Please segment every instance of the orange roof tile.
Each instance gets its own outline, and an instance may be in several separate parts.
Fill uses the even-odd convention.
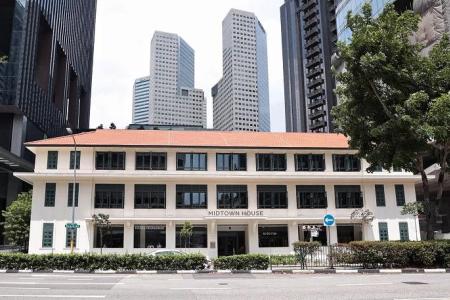
[[[264,132],[255,132],[205,131],[179,131],[157,130],[125,130],[117,129],[115,130],[103,129],[94,131],[82,133],[74,135],[78,146],[113,146],[136,147],[206,147],[229,148],[322,148],[345,149],[349,149],[348,140],[344,135],[332,133],[298,133]],[[26,143],[26,146],[32,147],[39,146],[73,146],[73,141],[71,136],[64,136]]]

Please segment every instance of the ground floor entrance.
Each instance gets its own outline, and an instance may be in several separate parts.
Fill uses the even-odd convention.
[[[218,256],[225,256],[243,254],[247,253],[247,225],[218,225],[217,230]]]

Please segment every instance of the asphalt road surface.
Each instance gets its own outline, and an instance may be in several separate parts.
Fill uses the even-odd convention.
[[[360,299],[439,300],[450,299],[450,274],[369,274],[365,275],[357,274],[278,274],[153,274],[139,275],[103,274],[54,274],[19,273],[11,274],[1,273],[0,278],[0,299],[137,299],[225,299],[229,300],[246,299],[269,300],[296,299],[319,299],[323,300],[338,299]]]

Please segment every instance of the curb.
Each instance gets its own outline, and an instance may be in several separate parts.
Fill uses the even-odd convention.
[[[450,273],[450,268],[425,269],[417,268],[407,268],[403,269],[286,269],[264,270],[121,270],[117,271],[113,270],[31,270],[27,269],[23,270],[7,269],[0,269],[0,273],[34,273],[79,274],[209,274],[213,273],[220,274],[378,274],[414,274],[437,273]]]

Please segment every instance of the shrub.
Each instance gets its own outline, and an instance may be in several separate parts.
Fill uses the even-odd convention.
[[[240,270],[264,270],[268,269],[269,265],[269,256],[262,254],[244,254],[242,255],[225,256],[217,258],[213,261],[215,269]]]
[[[357,242],[352,242],[348,245],[351,251],[349,256],[347,255],[344,259],[361,264],[365,268],[370,268],[387,267],[391,268],[418,267],[443,267],[446,263],[446,256],[450,254],[450,241],[412,241],[408,242],[392,241],[359,241]]]
[[[292,255],[271,255],[270,258],[270,263],[273,265],[296,265],[298,262],[298,258],[294,255],[290,254]]]
[[[314,253],[318,251],[321,245],[320,243],[315,241],[311,242],[306,242],[298,241],[294,243],[293,244],[294,250],[299,261],[302,269],[306,267],[307,265],[306,260],[307,262],[307,256],[310,255],[312,256]]]
[[[19,254],[0,254],[0,269],[11,269],[15,270],[22,269],[45,270],[198,270],[203,269],[207,259],[202,254],[190,254],[167,256],[156,256],[137,254],[127,254],[123,255],[113,254],[104,255],[92,254],[76,254],[72,255],[66,254],[41,255],[31,254]]]

